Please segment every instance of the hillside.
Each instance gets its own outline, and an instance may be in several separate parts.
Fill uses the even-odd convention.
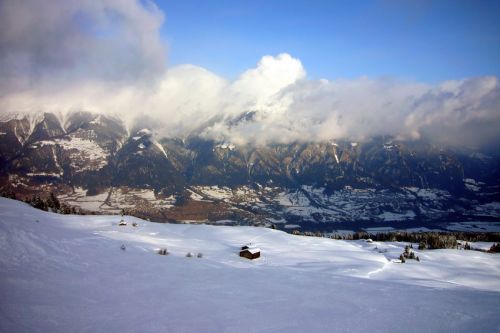
[[[442,250],[416,251],[421,261],[408,260],[405,265],[396,261],[406,244],[335,240],[290,235],[283,232],[264,228],[152,223],[126,216],[127,226],[118,226],[118,216],[69,216],[43,212],[16,201],[0,198],[0,332],[338,332],[466,332],[475,331],[494,332],[500,329],[499,311],[500,303],[500,255],[474,251]],[[262,250],[262,257],[252,261],[238,257],[239,247],[250,242]],[[157,255],[157,249],[166,247],[170,253],[166,256]],[[195,257],[187,258],[186,252],[193,252]]]

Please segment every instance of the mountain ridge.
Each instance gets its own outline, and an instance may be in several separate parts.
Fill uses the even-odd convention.
[[[423,141],[407,141],[389,137],[376,137],[363,142],[344,140],[271,144],[265,146],[249,145],[238,146],[227,140],[217,141],[196,136],[181,138],[160,137],[147,128],[136,128],[131,131],[117,118],[86,112],[75,112],[62,118],[50,113],[44,113],[43,117],[21,118],[0,121],[0,191],[12,191],[23,197],[52,191],[61,196],[71,198],[72,194],[85,192],[87,197],[113,192],[152,191],[155,200],[170,202],[152,210],[149,217],[164,220],[173,217],[168,211],[182,211],[172,220],[183,220],[182,216],[190,209],[208,210],[199,220],[213,222],[220,218],[242,219],[248,223],[273,223],[277,221],[314,222],[318,223],[362,220],[385,221],[384,213],[399,214],[402,220],[434,220],[439,217],[463,220],[474,218],[497,218],[500,187],[500,158],[475,151],[460,151]],[[346,211],[338,216],[340,202],[330,200],[340,195],[358,209],[362,208],[366,215]],[[435,195],[445,199],[419,207],[427,200],[414,195],[421,190],[431,191]],[[210,186],[225,192],[225,198],[219,200],[210,194]],[[118,209],[140,210],[140,197],[134,202]],[[298,213],[293,207],[302,204],[309,207]],[[88,211],[103,212],[102,207],[108,200],[103,200],[99,207]],[[292,199],[281,200],[289,194],[299,198],[297,203]],[[248,192],[246,197],[236,195],[239,190]],[[485,216],[481,207],[490,205]],[[374,199],[378,207],[369,208]],[[251,117],[243,117],[244,121],[252,121]],[[242,212],[242,203],[249,207]]]

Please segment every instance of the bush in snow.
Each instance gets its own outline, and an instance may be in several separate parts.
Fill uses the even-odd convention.
[[[490,247],[489,252],[498,253],[500,253],[500,243],[495,243],[497,244],[494,244]]]
[[[193,253],[189,252],[186,254],[186,257],[193,257]]]
[[[202,258],[203,256],[203,254],[202,253],[198,253],[197,256],[197,258]]]
[[[158,254],[163,255],[168,255],[169,253],[166,248],[160,248],[158,252]]]
[[[411,244],[410,246],[406,245],[405,248],[404,252],[400,255],[400,260],[404,263],[406,259],[411,259],[415,260],[420,261],[417,255],[416,257],[415,254],[411,249],[412,248]]]

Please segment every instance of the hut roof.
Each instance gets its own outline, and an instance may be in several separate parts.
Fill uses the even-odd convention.
[[[253,254],[260,252],[262,251],[258,248],[247,248],[249,249],[245,249],[244,251],[248,251]]]

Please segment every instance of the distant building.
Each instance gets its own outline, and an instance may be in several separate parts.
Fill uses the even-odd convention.
[[[243,257],[249,259],[256,259],[260,257],[260,252],[262,251],[258,248],[250,248],[247,246],[243,246],[240,252],[240,257]]]

